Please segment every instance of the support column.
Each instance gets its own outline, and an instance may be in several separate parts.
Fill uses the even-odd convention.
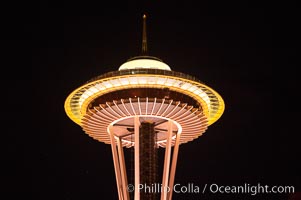
[[[168,129],[167,140],[165,152],[164,167],[163,173],[162,188],[163,191],[161,193],[161,200],[166,200],[167,198],[168,181],[169,175],[170,164],[171,150],[172,132],[172,122],[170,119],[168,122]],[[171,187],[170,189],[172,189]]]
[[[140,184],[140,170],[139,147],[139,127],[140,123],[139,120],[139,116],[135,116],[134,121],[134,126],[135,142],[134,146],[135,162],[134,164],[135,168],[135,192],[134,199],[136,200],[140,200],[139,186]]]
[[[172,200],[172,196],[173,192],[174,183],[176,168],[178,155],[180,140],[180,133],[178,132],[176,136],[176,139],[174,147],[173,154],[172,162],[170,175],[169,184],[170,191],[168,193],[167,199],[170,200]]]
[[[116,146],[113,130],[112,132],[112,126],[110,126],[109,129],[109,131],[111,143],[112,152],[114,165],[115,173],[116,180],[118,193],[119,199],[120,200],[122,200],[123,199],[122,184],[120,171],[120,167],[118,159],[118,156]]]
[[[123,196],[124,200],[128,200],[130,199],[129,194],[127,188],[128,184],[126,171],[124,155],[122,144],[122,142],[120,138],[118,136],[117,141],[118,152],[120,168],[121,176],[122,186]]]

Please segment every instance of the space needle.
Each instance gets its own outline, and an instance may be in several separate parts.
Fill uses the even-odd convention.
[[[225,107],[223,99],[217,92],[194,77],[180,72],[172,71],[170,67],[159,58],[148,55],[146,27],[146,15],[143,15],[142,54],[129,59],[116,70],[95,77],[71,92],[65,101],[65,111],[69,118],[77,124],[82,127],[83,131],[94,139],[111,146],[119,200],[129,200],[128,180],[125,163],[124,148],[134,148],[134,199],[155,199],[156,195],[139,191],[139,185],[156,183],[158,159],[157,148],[165,148],[164,162],[162,178],[162,188],[173,188],[174,185],[179,145],[196,139],[204,133],[208,127],[217,121],[222,115]],[[162,200],[172,200],[172,190],[163,189],[160,195]]]

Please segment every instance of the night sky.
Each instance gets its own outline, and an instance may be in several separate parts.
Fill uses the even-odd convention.
[[[287,82],[284,75],[283,80],[273,81],[276,57],[273,52],[283,48],[275,44],[269,10],[264,4],[257,4],[251,1],[179,1],[179,3],[162,1],[119,2],[95,1],[86,1],[41,1],[33,7],[26,5],[19,17],[12,17],[11,21],[19,20],[17,26],[7,23],[13,32],[7,40],[9,44],[6,52],[23,55],[18,57],[12,56],[11,65],[18,64],[19,68],[7,67],[13,75],[13,81],[4,75],[2,80],[9,83],[10,87],[19,91],[17,95],[9,89],[8,96],[15,95],[5,109],[6,121],[14,125],[7,126],[6,134],[11,138],[5,142],[5,164],[10,172],[2,171],[9,195],[29,195],[29,199],[48,200],[84,200],[117,199],[116,183],[110,146],[92,139],[83,132],[81,128],[67,117],[64,110],[64,101],[72,91],[90,79],[105,72],[114,71],[129,58],[139,55],[141,51],[142,19],[143,12],[148,15],[147,27],[149,55],[159,57],[174,70],[195,76],[220,94],[224,99],[226,107],[223,116],[207,130],[204,135],[189,143],[180,146],[175,182],[184,185],[192,183],[201,187],[206,184],[232,185],[242,185],[246,183],[252,185],[294,185],[296,191],[300,191],[300,145],[299,132],[294,130],[297,125],[295,106],[289,106],[291,100],[276,101],[297,90],[296,81],[297,73],[292,73],[289,82],[291,89],[287,90],[280,81]],[[263,195],[212,194],[208,191],[204,194],[173,194],[174,199],[230,199],[234,200],[255,199],[264,199],[281,200],[294,199],[287,194]],[[295,50],[285,46],[286,53],[281,56],[293,56]],[[29,66],[21,65],[27,61],[31,62]],[[287,65],[295,65],[290,60]]]

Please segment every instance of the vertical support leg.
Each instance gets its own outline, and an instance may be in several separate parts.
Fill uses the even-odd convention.
[[[170,164],[171,150],[172,132],[172,121],[169,120],[168,123],[168,131],[166,147],[165,151],[164,168],[163,172],[162,189],[163,190],[161,193],[161,200],[165,200],[167,199],[167,195],[169,172]],[[171,187],[170,189],[172,189]]]
[[[139,147],[139,126],[140,124],[139,120],[139,116],[135,116],[134,121],[134,126],[135,142],[134,146],[135,162],[134,164],[135,168],[135,192],[134,199],[136,200],[140,200],[140,194],[139,190],[140,180],[140,170]]]
[[[116,180],[118,193],[119,199],[120,200],[122,200],[123,199],[122,190],[121,180],[120,169],[118,158],[118,156],[116,146],[113,130],[112,132],[112,126],[110,126],[109,129],[109,131],[111,143],[112,152],[114,165],[115,173]]]
[[[129,200],[129,194],[127,188],[128,184],[126,171],[124,155],[121,139],[118,136],[117,141],[118,152],[120,168],[121,174],[122,186],[123,196],[124,200]]]
[[[176,139],[174,147],[172,162],[170,176],[169,182],[169,186],[170,190],[168,194],[168,198],[166,199],[171,200],[172,200],[172,196],[173,192],[174,183],[176,168],[177,161],[179,148],[180,138],[180,133],[178,132],[176,136]]]

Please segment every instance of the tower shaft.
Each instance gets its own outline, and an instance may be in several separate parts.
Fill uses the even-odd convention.
[[[156,135],[155,130],[154,123],[146,122],[142,122],[140,126],[140,133],[139,137],[140,147],[140,184],[143,184],[150,187],[155,184],[158,183],[157,177],[158,169],[158,154],[156,144]],[[145,190],[141,190],[143,191],[140,191],[140,199],[143,200],[156,200],[157,198],[157,194],[158,193]]]

